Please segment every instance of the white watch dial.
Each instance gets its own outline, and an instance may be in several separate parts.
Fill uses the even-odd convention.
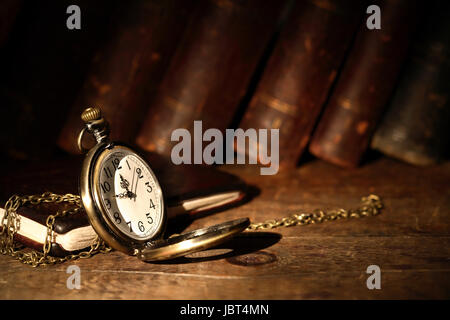
[[[137,240],[149,240],[160,231],[164,213],[162,192],[158,182],[154,174],[145,161],[135,154],[126,149],[115,151],[103,159],[100,166],[99,191],[101,201],[111,223],[119,230],[127,236]]]

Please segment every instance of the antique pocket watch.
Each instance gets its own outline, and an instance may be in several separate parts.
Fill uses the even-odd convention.
[[[248,218],[235,220],[167,238],[163,237],[167,221],[167,213],[164,201],[163,191],[154,173],[148,163],[138,153],[128,146],[122,143],[109,141],[109,127],[107,122],[102,116],[99,108],[88,108],[83,112],[81,117],[85,125],[78,137],[78,146],[80,150],[87,153],[83,163],[80,179],[80,189],[81,201],[91,225],[98,235],[112,248],[137,257],[144,261],[150,261],[170,259],[182,256],[215,246],[246,229],[250,223]],[[83,147],[82,138],[86,132],[93,134],[97,144],[88,150]]]

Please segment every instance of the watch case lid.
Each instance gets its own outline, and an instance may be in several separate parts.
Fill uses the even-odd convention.
[[[204,250],[218,245],[226,241],[237,234],[243,231],[249,226],[250,222],[248,218],[242,218],[203,228],[173,236],[167,239],[161,239],[153,241],[149,241],[142,249],[138,249],[137,257],[141,260],[146,262],[172,259],[192,253]]]

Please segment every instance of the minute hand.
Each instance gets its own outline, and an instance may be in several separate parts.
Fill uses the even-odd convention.
[[[136,179],[136,183],[135,185],[133,197],[134,197],[134,201],[136,201],[137,193],[136,194],[139,180],[140,176],[139,178],[139,174],[138,172]]]

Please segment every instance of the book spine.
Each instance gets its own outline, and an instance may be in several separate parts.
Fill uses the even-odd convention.
[[[185,128],[193,132],[194,120],[201,120],[203,129],[212,128],[223,130],[229,125],[240,102],[246,92],[252,74],[268,42],[275,30],[281,10],[286,2],[272,0],[264,2],[253,0],[243,2],[235,0],[202,0],[189,25],[165,76],[158,95],[149,107],[145,122],[136,140],[137,144],[145,150],[170,155],[171,145],[171,134],[174,129]]]
[[[407,53],[418,18],[417,4],[413,1],[399,0],[397,1],[380,1],[379,6],[381,10],[381,29],[369,30],[363,23],[334,89],[314,132],[309,149],[313,155],[340,166],[349,167],[356,167],[360,162],[364,153],[368,147],[372,133],[390,97],[397,82],[398,76]]]
[[[118,140],[132,144],[142,122],[147,106],[155,93],[183,31],[194,1],[168,0],[170,1],[133,1],[124,3],[119,6],[117,24],[110,32],[108,43],[97,52],[84,84],[73,105],[69,116],[59,136],[58,145],[64,150],[71,153],[79,153],[77,146],[77,136],[83,126],[80,116],[82,110],[88,106],[99,106],[107,119],[112,129],[110,136],[112,140]]]
[[[54,154],[57,136],[66,115],[66,106],[70,104],[80,86],[99,38],[103,37],[108,14],[109,6],[105,5],[106,1],[96,2],[94,6],[92,1],[83,0],[78,2],[83,14],[80,30],[69,30],[66,25],[67,13],[67,2],[25,2],[4,52],[5,59],[8,63],[2,68],[2,77],[0,85],[0,98],[2,102],[0,117],[5,120],[0,129],[0,140],[1,152],[14,159],[36,159],[49,158]]]
[[[438,9],[431,12],[427,26],[415,43],[413,52],[402,75],[399,86],[388,109],[374,135],[371,146],[385,154],[415,165],[430,165],[435,164],[448,157],[448,149],[450,144],[450,22],[448,18],[450,14],[450,5],[443,6],[441,2]]]
[[[334,0],[325,2],[319,1],[301,1],[296,3],[278,39],[259,83],[240,124],[244,130],[251,128],[280,129],[279,137],[280,163],[280,169],[294,167],[309,141],[310,135],[348,48],[362,18],[363,7],[351,1]],[[236,148],[236,152],[248,154],[248,150],[240,150]]]

